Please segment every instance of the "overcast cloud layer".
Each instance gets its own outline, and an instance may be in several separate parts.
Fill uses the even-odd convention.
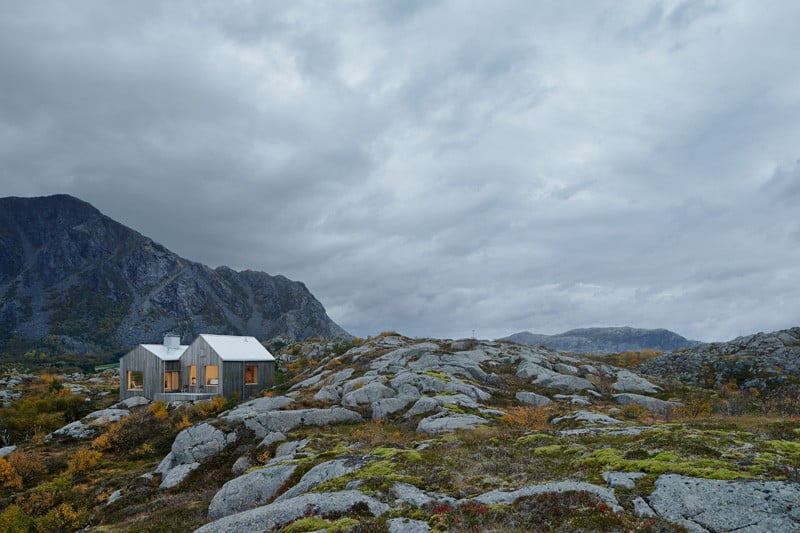
[[[499,2],[469,1],[313,2],[40,2],[0,1],[0,196],[75,195],[185,257],[209,264],[261,270],[304,281],[341,326],[361,336],[392,328],[413,336],[497,337],[524,329],[547,334],[592,324],[667,327],[693,339],[714,340],[800,325],[800,42],[798,2],[713,1]]]

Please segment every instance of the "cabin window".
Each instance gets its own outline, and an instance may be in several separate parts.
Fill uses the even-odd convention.
[[[127,371],[127,390],[143,390],[143,372],[139,371]]]
[[[245,384],[258,384],[258,369],[256,365],[245,365]]]
[[[164,374],[164,391],[180,391],[180,385],[179,372],[175,371],[165,371]]]
[[[197,366],[193,365],[191,365],[189,369],[190,377],[190,385],[196,385],[198,384],[197,379]]]
[[[219,384],[219,371],[218,366],[205,366],[205,384],[209,386],[215,386]]]

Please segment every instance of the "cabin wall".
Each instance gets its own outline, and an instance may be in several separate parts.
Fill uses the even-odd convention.
[[[163,362],[153,354],[140,346],[138,346],[120,359],[120,399],[122,400],[136,396],[143,396],[151,399],[155,397],[155,394],[163,391],[163,373],[164,369]],[[143,390],[127,390],[127,371],[138,371],[143,373]]]
[[[224,396],[231,398],[235,393],[239,398],[244,399],[251,398],[259,396],[262,390],[272,383],[274,376],[274,371],[275,363],[267,361],[246,362],[238,361],[224,361],[225,377],[223,383]],[[245,384],[245,366],[253,365],[257,367],[257,382],[253,384]]]
[[[187,392],[202,393],[209,393],[217,395],[224,395],[223,386],[225,378],[225,368],[221,359],[201,337],[198,337],[186,350],[181,357],[181,382],[182,386]],[[219,372],[219,385],[213,386],[209,386],[205,385],[205,366],[214,366],[218,366]],[[190,367],[193,365],[197,366],[197,385],[191,385],[190,380]]]

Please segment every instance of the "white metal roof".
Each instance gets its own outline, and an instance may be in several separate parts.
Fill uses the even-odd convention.
[[[223,360],[234,361],[273,361],[275,360],[271,353],[254,337],[250,336],[237,336],[204,334],[200,335]]]
[[[181,356],[188,347],[188,345],[181,345],[177,348],[170,348],[162,344],[142,344],[141,346],[158,357],[160,360],[168,361],[179,360]]]

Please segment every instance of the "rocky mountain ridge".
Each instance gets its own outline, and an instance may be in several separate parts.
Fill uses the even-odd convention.
[[[711,387],[716,387],[732,381],[744,388],[763,388],[789,382],[800,382],[800,327],[766,333],[760,332],[752,335],[742,336],[727,342],[720,342],[705,344],[694,348],[661,355],[642,364],[638,369],[644,373],[674,380],[680,383]]]
[[[542,346],[552,349],[574,353],[605,354],[629,351],[640,351],[646,349],[661,351],[670,351],[681,348],[688,348],[698,346],[701,342],[687,339],[671,331],[664,329],[645,329],[626,327],[596,327],[573,329],[560,334],[552,335],[536,334],[525,331],[513,334],[500,340],[506,340],[534,346]]]
[[[329,318],[321,304],[302,283],[256,271],[237,272],[227,267],[212,268],[180,257],[154,241],[109,218],[87,203],[66,195],[36,198],[0,197],[0,333],[34,339],[51,335],[73,351],[90,351],[99,347],[121,347],[158,340],[164,332],[175,331],[190,339],[198,332],[253,335],[261,339],[276,338],[292,341],[312,337],[333,338],[350,336]]]

